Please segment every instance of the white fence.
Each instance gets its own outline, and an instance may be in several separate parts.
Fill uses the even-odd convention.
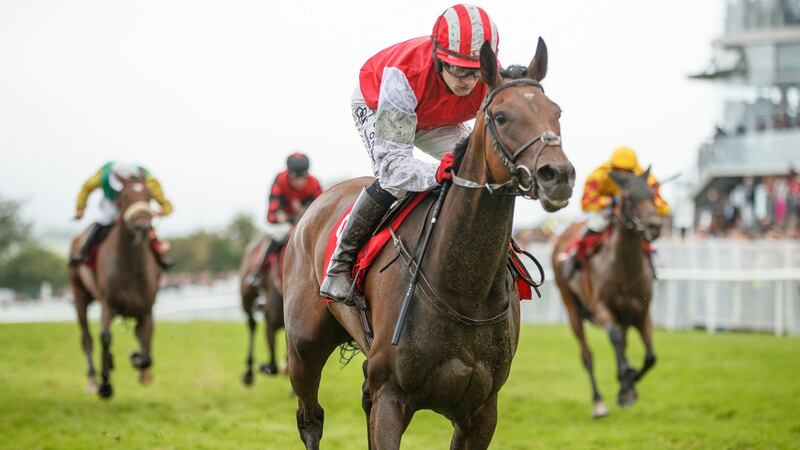
[[[656,284],[651,311],[656,325],[669,329],[705,328],[709,332],[734,329],[773,332],[777,334],[800,334],[800,241],[739,241],[717,240],[676,242],[664,240],[657,242],[656,266],[659,278]],[[160,292],[155,309],[156,317],[161,320],[183,321],[190,320],[242,320],[237,280],[231,279],[209,287],[196,286]],[[533,245],[529,249],[544,266],[547,273],[542,299],[523,302],[522,320],[529,323],[566,323],[566,315],[553,279],[550,263],[551,245]],[[75,315],[70,299],[17,303],[0,306],[0,322],[62,321],[74,320]],[[89,312],[92,319],[99,319],[99,309],[96,301]]]
[[[800,333],[800,241],[687,240],[657,242],[656,247],[658,251],[655,260],[658,275],[651,310],[656,325],[669,329],[685,329],[703,327],[710,333],[730,329],[772,332],[779,335]],[[566,315],[553,279],[549,263],[552,247],[548,245],[535,245],[528,249],[546,266],[547,280],[543,292],[543,299],[523,303],[523,321],[535,323],[555,323],[566,322]]]

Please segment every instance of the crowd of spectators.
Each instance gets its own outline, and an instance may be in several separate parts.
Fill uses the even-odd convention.
[[[733,135],[736,136],[741,136],[751,132],[762,132],[768,130],[776,130],[800,128],[800,114],[794,116],[784,113],[769,117],[757,117],[749,130],[743,122],[730,130],[718,125],[714,129],[714,140],[724,137]]]
[[[706,192],[706,205],[697,209],[696,218],[696,233],[700,236],[708,236],[738,238],[800,238],[800,180],[796,171],[792,169],[787,176],[766,176],[762,178],[746,177],[729,192],[720,192],[712,188]]]

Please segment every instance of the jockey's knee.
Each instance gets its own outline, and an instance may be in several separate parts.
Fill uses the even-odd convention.
[[[379,204],[387,208],[391,206],[397,199],[405,196],[405,191],[395,188],[383,188],[380,184],[379,179],[376,178],[372,184],[366,188],[368,195]]]

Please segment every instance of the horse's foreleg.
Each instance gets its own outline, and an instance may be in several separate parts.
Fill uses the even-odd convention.
[[[596,418],[607,416],[609,413],[609,408],[604,402],[597,385],[593,367],[593,356],[585,337],[583,321],[577,308],[577,302],[568,312],[571,328],[579,343],[581,350],[581,359],[585,369],[589,375],[592,393],[593,408],[592,409],[592,416]]]
[[[620,390],[617,397],[617,403],[625,409],[635,403],[637,396],[634,385],[635,382],[636,370],[630,367],[625,353],[627,342],[626,336],[627,332],[627,327],[623,327],[613,322],[608,328],[609,336],[615,351],[617,363],[617,377],[620,384]]]
[[[409,424],[414,413],[409,407],[402,394],[384,384],[372,394],[372,402],[369,427],[370,450],[395,450],[399,449],[402,435]]]
[[[368,449],[372,450],[371,439],[369,431],[370,416],[372,405],[372,401],[370,393],[368,386],[368,362],[369,361],[365,360],[362,365],[362,370],[364,378],[364,381],[362,385],[362,407],[364,411],[366,416],[368,436]]]
[[[253,369],[254,359],[253,355],[254,351],[254,336],[257,325],[254,315],[251,308],[246,308],[245,311],[247,316],[248,336],[248,345],[246,361],[246,371],[242,376],[242,380],[245,385],[248,386],[252,385],[253,381]]]
[[[263,374],[274,375],[278,373],[278,369],[276,359],[276,336],[278,327],[275,324],[276,320],[270,320],[265,312],[265,320],[266,324],[265,328],[267,348],[268,346],[268,358],[269,362],[261,365],[260,369]]]
[[[276,335],[283,316],[281,295],[273,285],[267,290],[267,301],[264,307],[265,329],[265,335],[268,351],[268,363],[263,364],[259,367],[261,372],[268,375],[274,375],[278,373],[278,369],[276,357]]]
[[[152,382],[152,375],[151,368],[152,364],[151,347],[153,328],[153,318],[152,313],[150,313],[138,319],[136,326],[135,331],[140,347],[140,351],[131,354],[131,361],[134,367],[140,370],[139,382],[143,384],[148,384]]]
[[[607,416],[609,411],[597,386],[597,382],[594,375],[594,358],[587,342],[583,327],[583,319],[578,308],[578,300],[569,290],[562,290],[561,296],[567,296],[569,300],[564,303],[567,309],[567,314],[569,317],[569,324],[572,329],[572,332],[578,340],[578,343],[581,347],[581,360],[586,371],[589,375],[589,381],[592,387],[592,417],[602,417]]]
[[[297,426],[306,449],[312,450],[318,450],[320,441],[322,437],[324,418],[324,411],[318,400],[318,392],[322,369],[332,349],[316,351],[304,351],[293,345],[288,345],[289,363],[289,377],[294,391],[298,398],[298,408],[296,414]]]
[[[494,433],[497,421],[497,397],[496,394],[490,398],[481,406],[462,424],[454,424],[454,432],[451,444],[451,450],[482,450],[488,448]]]
[[[642,338],[646,352],[643,367],[636,373],[635,380],[637,383],[655,364],[656,360],[656,356],[654,352],[652,341],[652,321],[649,312],[646,314],[642,324],[640,324],[637,328]]]
[[[110,326],[115,314],[108,305],[104,305],[102,309],[101,320],[101,332],[100,337],[102,348],[101,383],[98,392],[100,397],[106,399],[112,397],[113,391],[110,381],[110,372],[113,368],[113,358],[110,350],[111,344],[111,337]]]
[[[87,363],[87,392],[96,393],[98,389],[95,369],[92,356],[93,350],[93,341],[90,333],[87,315],[88,304],[90,300],[82,292],[81,296],[75,295],[75,302],[79,325],[81,329],[81,344]],[[73,292],[79,289],[74,287]]]

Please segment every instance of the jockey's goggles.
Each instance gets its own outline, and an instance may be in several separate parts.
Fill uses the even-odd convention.
[[[461,79],[472,77],[476,78],[480,77],[480,68],[467,68],[451,65],[442,61],[442,65],[445,70],[449,73],[456,78]]]

